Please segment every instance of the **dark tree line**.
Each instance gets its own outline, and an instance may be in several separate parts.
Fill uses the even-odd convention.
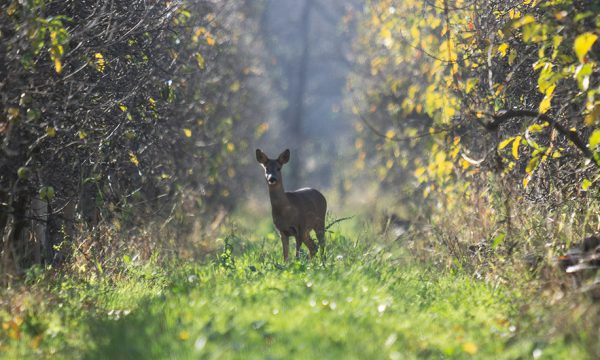
[[[202,216],[213,221],[218,208],[231,208],[233,195],[243,192],[245,185],[237,176],[245,161],[239,154],[247,150],[261,116],[258,96],[251,97],[260,68],[244,55],[244,51],[259,51],[250,48],[248,36],[240,30],[251,25],[254,7],[243,2],[223,1],[169,2],[161,1],[65,1],[32,0],[5,4],[0,11],[0,271],[5,274],[16,274],[36,263],[61,263],[78,247],[76,236],[82,230],[106,224],[135,231],[141,220],[155,219],[159,228],[171,227],[176,234],[183,234]]]

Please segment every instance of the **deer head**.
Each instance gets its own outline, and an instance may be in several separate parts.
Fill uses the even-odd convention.
[[[269,159],[267,155],[259,149],[256,149],[256,157],[257,161],[261,164],[264,169],[265,173],[265,178],[269,186],[277,186],[282,184],[282,179],[281,170],[282,166],[288,162],[290,158],[290,151],[291,150],[287,149],[280,154],[277,159]]]

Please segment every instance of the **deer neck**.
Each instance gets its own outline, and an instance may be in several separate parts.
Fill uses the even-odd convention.
[[[289,204],[289,200],[284,190],[282,182],[274,186],[269,186],[269,191],[270,201],[273,209],[279,209],[287,207]]]

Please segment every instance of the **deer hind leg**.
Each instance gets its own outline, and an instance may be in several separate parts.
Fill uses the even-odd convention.
[[[315,256],[318,250],[318,246],[315,243],[310,236],[310,230],[311,229],[307,230],[303,233],[303,241],[306,245],[308,247],[310,255],[311,258]]]
[[[317,225],[315,231],[318,241],[319,247],[321,251],[321,256],[325,256],[325,228],[324,223]]]
[[[283,253],[284,261],[286,262],[288,261],[289,247],[289,237],[286,235],[282,233],[280,233],[281,243],[282,241]]]

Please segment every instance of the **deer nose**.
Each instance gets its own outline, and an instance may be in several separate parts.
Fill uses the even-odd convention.
[[[277,178],[274,176],[270,174],[268,175],[267,176],[267,182],[270,184],[275,184],[277,182]]]

